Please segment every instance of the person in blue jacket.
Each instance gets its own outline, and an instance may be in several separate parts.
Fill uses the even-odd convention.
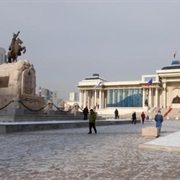
[[[163,120],[164,120],[160,110],[157,111],[159,112],[155,115],[156,127],[157,128],[159,128],[161,130]]]

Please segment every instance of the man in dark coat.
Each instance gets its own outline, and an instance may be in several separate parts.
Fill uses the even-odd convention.
[[[115,119],[118,119],[119,117],[119,113],[117,109],[116,109],[114,113],[115,115]]]
[[[89,121],[89,130],[88,134],[92,134],[92,127],[94,130],[95,134],[97,134],[96,125],[95,126],[96,118],[96,114],[93,110],[93,109],[90,110]]]
[[[84,116],[84,120],[87,120],[88,118],[88,114],[89,112],[87,106],[86,106],[83,111]]]
[[[135,111],[132,115],[132,124],[136,124],[136,113]]]

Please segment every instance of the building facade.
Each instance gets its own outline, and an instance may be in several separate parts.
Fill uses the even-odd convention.
[[[70,92],[69,95],[69,101],[77,101],[78,100],[77,95],[79,95],[75,92]]]
[[[105,109],[114,107],[115,108],[119,107],[120,108],[170,108],[168,107],[176,108],[180,108],[180,61],[174,60],[170,66],[163,67],[161,70],[157,70],[156,74],[150,75],[142,75],[141,80],[137,81],[128,81],[110,82],[100,77],[99,74],[95,74],[91,77],[86,78],[78,83],[79,95],[79,104],[82,108],[87,106],[90,108]]]
[[[6,53],[5,49],[0,47],[0,64],[6,63]]]

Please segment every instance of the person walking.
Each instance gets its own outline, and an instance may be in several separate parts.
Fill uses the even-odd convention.
[[[119,117],[119,113],[117,109],[116,109],[114,113],[115,115],[115,119],[118,119]]]
[[[89,112],[87,106],[83,109],[84,119],[85,120],[89,119],[88,118],[88,114]]]
[[[97,134],[97,132],[95,124],[96,118],[96,114],[93,110],[93,109],[90,110],[89,121],[89,130],[88,134],[92,134],[92,127],[94,130],[95,134]]]
[[[155,118],[156,124],[156,128],[159,128],[159,131],[161,131],[162,124],[163,120],[164,120],[160,110],[159,109],[157,115],[156,113],[154,120]]]
[[[133,112],[132,115],[132,124],[136,124],[136,112]]]
[[[142,124],[144,124],[145,117],[145,113],[143,111],[141,114]]]

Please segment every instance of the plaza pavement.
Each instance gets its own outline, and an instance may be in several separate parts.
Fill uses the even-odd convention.
[[[180,121],[176,120],[177,121],[167,121],[163,122],[161,136],[158,138],[153,140],[142,137],[141,132],[142,127],[147,127],[154,126],[156,122],[145,122],[145,124],[141,124],[139,123],[135,125],[129,124],[121,125],[97,126],[98,134],[87,134],[89,127],[83,128],[44,131],[15,133],[9,134],[0,134],[0,179],[3,180],[72,180],[180,180],[180,152],[168,150],[160,150],[148,148],[139,148],[139,145],[149,143],[156,146],[160,145],[167,146],[179,146],[180,132]]]

